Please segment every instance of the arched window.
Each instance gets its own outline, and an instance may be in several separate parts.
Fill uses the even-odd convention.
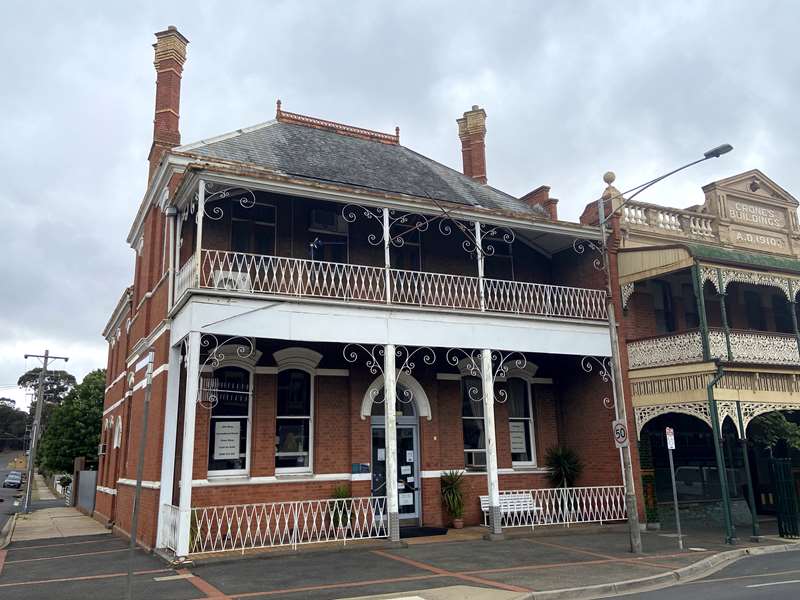
[[[396,412],[398,417],[415,417],[415,405],[413,393],[407,387],[402,384],[398,383],[396,390]],[[375,397],[372,404],[371,417],[383,417],[385,413],[384,389],[382,388]]]
[[[250,372],[242,368],[233,366],[216,369],[212,377],[205,384],[207,388],[203,393],[216,395],[216,401],[211,410],[209,441],[209,456],[208,467],[209,475],[220,475],[243,474],[247,472],[248,464],[248,442],[251,405]]]
[[[121,416],[117,416],[116,421],[114,432],[113,444],[113,448],[118,448],[121,446],[122,434],[122,423]]]
[[[275,448],[275,462],[276,472],[311,472],[313,436],[313,379],[311,374],[303,369],[284,369],[278,373]]]

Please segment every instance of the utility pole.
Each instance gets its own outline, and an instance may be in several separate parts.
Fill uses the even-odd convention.
[[[30,448],[27,463],[27,481],[25,497],[22,513],[29,513],[31,500],[33,481],[33,469],[41,428],[41,419],[43,410],[44,398],[44,390],[47,374],[48,365],[50,361],[59,360],[68,361],[68,357],[50,356],[49,352],[46,348],[44,355],[24,354],[25,359],[30,357],[43,359],[43,365],[39,377],[37,393],[37,403],[34,421],[31,431],[31,437]]]
[[[149,407],[151,398],[154,355],[152,348],[148,353],[147,357],[135,366],[135,372],[146,366],[145,387],[145,392],[143,408],[143,420],[139,443],[135,492],[133,506],[128,556],[128,565],[126,591],[126,600],[132,600],[133,596],[132,586],[133,582],[133,562],[135,550],[139,516],[143,473],[145,445],[147,440],[148,419]]]

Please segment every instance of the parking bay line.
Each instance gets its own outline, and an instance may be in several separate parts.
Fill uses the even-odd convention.
[[[47,557],[34,558],[11,560],[6,561],[6,564],[12,564],[30,562],[52,560],[95,555],[104,554],[124,552],[128,549],[116,549],[114,550],[108,550],[92,552],[70,554]]]
[[[755,584],[744,586],[747,588],[760,588],[764,587],[800,583],[800,579],[796,580],[792,580],[776,582],[772,582],[759,584]]]

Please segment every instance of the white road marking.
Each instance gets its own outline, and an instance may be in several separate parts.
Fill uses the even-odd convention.
[[[774,582],[760,584],[756,584],[745,586],[748,588],[758,588],[772,586],[790,584],[795,584],[800,583],[800,579],[798,580],[790,580],[786,581]]]
[[[169,581],[185,579],[192,578],[193,574],[188,573],[184,574],[180,574],[168,576],[154,577],[154,581],[159,581],[157,582],[165,581]]]

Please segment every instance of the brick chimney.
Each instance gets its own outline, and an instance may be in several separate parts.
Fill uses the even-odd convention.
[[[537,205],[542,207],[547,213],[552,220],[558,220],[557,209],[558,200],[549,196],[550,187],[543,185],[521,197],[522,200],[532,207]]]
[[[189,42],[174,26],[170,26],[164,31],[155,33],[157,41],[153,46],[155,50],[154,65],[157,73],[155,111],[153,141],[149,155],[149,179],[151,178],[164,153],[170,149],[180,145],[179,118],[181,76],[186,57],[186,47]]]
[[[459,134],[462,145],[463,173],[483,184],[487,183],[485,154],[486,112],[477,105],[473,105],[472,110],[465,112],[462,118],[457,119]]]

